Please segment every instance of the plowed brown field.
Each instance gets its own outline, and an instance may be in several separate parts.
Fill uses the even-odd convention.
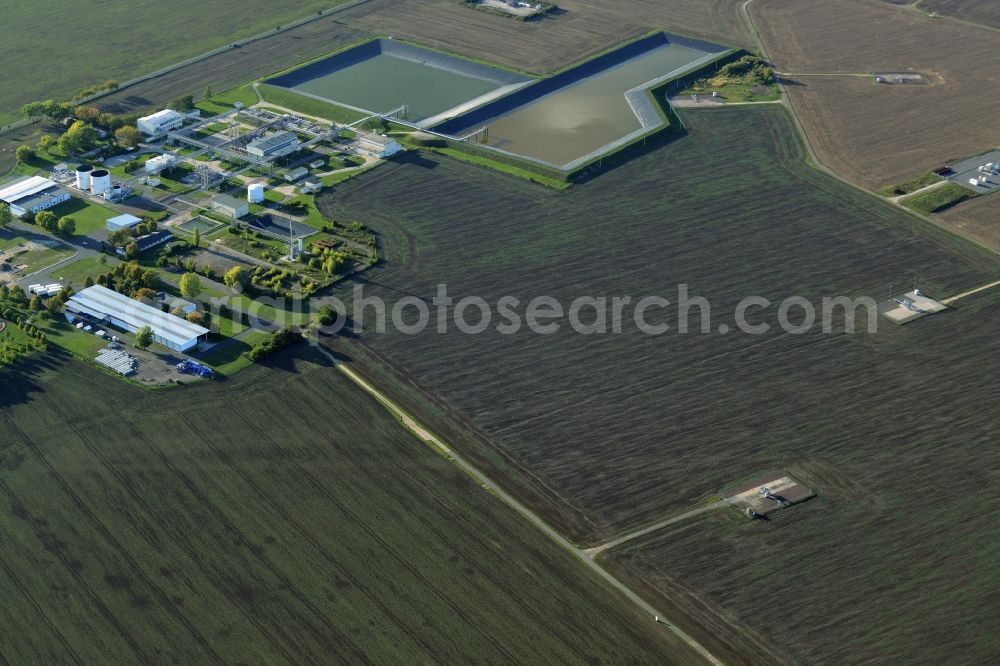
[[[750,5],[751,14],[777,70],[787,72],[788,96],[820,160],[848,180],[869,188],[891,185],[928,170],[949,159],[972,154],[1000,144],[1000,125],[983,121],[1000,113],[1000,33],[947,21],[936,21],[903,9],[855,0],[759,0]],[[923,72],[930,81],[927,85],[907,84],[877,85],[870,79],[854,76],[805,76],[801,74],[862,73],[913,69]]]
[[[947,226],[954,226],[961,233],[1000,252],[1000,196],[993,195],[970,200],[962,203],[934,217]]]

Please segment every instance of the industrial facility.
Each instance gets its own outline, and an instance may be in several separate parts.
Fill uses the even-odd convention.
[[[358,152],[364,155],[381,159],[389,157],[401,151],[402,149],[401,145],[394,139],[385,135],[375,134],[360,134],[358,142]]]
[[[13,216],[22,217],[29,212],[35,214],[69,200],[70,194],[45,177],[39,176],[26,176],[9,183],[0,190],[0,200],[8,204]]]
[[[270,136],[253,141],[247,145],[246,151],[252,155],[262,158],[273,158],[286,156],[298,150],[299,146],[299,142],[298,138],[294,133],[287,131],[281,131]]]
[[[133,333],[148,325],[153,333],[154,341],[170,349],[181,352],[187,351],[207,339],[209,330],[178,317],[99,285],[94,285],[74,294],[66,304],[66,315],[71,324],[81,320],[102,323]]]
[[[168,132],[182,127],[184,119],[184,115],[174,110],[166,109],[148,116],[142,117],[137,120],[137,128],[143,133],[149,137],[158,137]]]

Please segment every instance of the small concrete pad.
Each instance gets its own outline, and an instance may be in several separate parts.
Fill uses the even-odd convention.
[[[878,305],[878,313],[898,325],[906,324],[923,317],[943,311],[949,307],[915,290],[888,300]]]
[[[787,475],[771,475],[754,480],[752,483],[743,484],[727,495],[729,502],[738,507],[744,512],[751,510],[760,516],[776,510],[789,507],[815,496],[810,489]],[[764,496],[761,491],[766,488],[769,496]]]

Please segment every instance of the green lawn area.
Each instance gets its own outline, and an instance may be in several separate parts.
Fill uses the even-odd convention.
[[[326,119],[340,123],[349,123],[366,117],[362,113],[334,104],[306,97],[286,89],[266,84],[259,84],[258,89],[266,102],[290,109],[299,113]]]
[[[76,221],[76,235],[88,235],[96,230],[105,228],[108,219],[118,216],[119,213],[111,209],[73,196],[69,201],[62,203],[50,210],[59,217],[66,216],[72,216]]]
[[[947,183],[947,184],[919,194],[907,197],[901,200],[902,204],[911,209],[923,213],[933,213],[942,211],[968,199],[969,199],[980,195],[957,183]]]
[[[681,96],[688,95],[698,95],[709,96],[714,92],[719,92],[719,97],[728,102],[751,102],[774,101],[780,99],[780,92],[776,84],[764,86],[751,86],[745,83],[733,82],[715,82],[709,79],[702,79],[676,94]],[[765,88],[769,92],[765,94],[760,94]]]
[[[894,186],[888,186],[877,191],[877,194],[888,197],[893,197],[908,194],[927,186],[942,180],[940,177],[931,172],[927,172],[905,182]]]
[[[227,340],[200,357],[199,361],[213,368],[216,372],[225,376],[230,376],[254,363],[242,354],[250,350],[254,344],[268,337],[267,333],[259,331],[253,331],[240,340]]]
[[[481,166],[512,175],[556,189],[565,189],[571,186],[569,182],[540,174],[526,169],[496,161],[482,156],[471,154],[451,147],[424,147],[423,150],[427,150],[458,159],[465,162]]]
[[[12,259],[12,263],[17,264],[26,264],[29,266],[23,273],[28,274],[41,270],[73,255],[74,251],[68,246],[60,243],[59,245],[51,248],[43,248],[31,250]]]
[[[196,107],[202,110],[204,116],[213,116],[232,111],[236,102],[240,102],[247,106],[251,106],[259,101],[250,84],[245,85],[230,89],[212,96],[211,98],[196,103]],[[213,131],[222,131],[226,127],[222,127]],[[210,125],[209,128],[216,127],[218,125]]]
[[[112,265],[118,261],[108,258],[108,264],[101,264],[97,258],[93,257],[88,257],[70,263],[60,267],[56,274],[58,279],[68,281],[77,291],[82,287],[87,277],[90,277],[96,280],[97,275],[109,271]]]
[[[310,194],[303,194],[290,199],[288,203],[295,202],[301,202],[306,204],[306,216],[299,221],[309,225],[316,229],[320,229],[324,226],[330,225],[331,221],[325,219],[315,205],[315,196]],[[350,172],[348,176],[352,175],[356,172]]]
[[[58,318],[43,322],[37,322],[38,327],[46,332],[49,341],[78,356],[91,361],[100,349],[105,348],[108,344],[107,340],[99,338],[93,334],[80,331],[66,321],[62,315],[57,315]],[[117,332],[112,333],[116,335],[121,335]]]
[[[5,250],[28,240],[13,230],[0,229],[0,250]]]

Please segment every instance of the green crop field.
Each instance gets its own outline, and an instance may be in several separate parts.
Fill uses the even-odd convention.
[[[4,39],[0,45],[0,87],[5,93],[0,109],[0,125],[14,119],[22,103],[44,99],[68,99],[76,92],[109,79],[128,80],[247,37],[271,30],[278,26],[340,4],[344,0],[299,0],[278,4],[261,0],[248,0],[240,3],[238,10],[223,0],[144,3],[140,6],[126,3],[105,3],[96,8],[84,8],[66,0],[49,0],[45,3],[44,26],[39,25],[39,6],[35,3],[9,3],[4,9]],[[40,46],[38,39],[42,34],[45,38]]]
[[[566,307],[577,297],[660,295],[676,302],[679,283],[711,302],[711,334],[677,333],[675,308],[664,313],[673,330],[662,336],[644,335],[627,324],[622,334],[580,336],[565,325],[556,334],[462,334],[452,324],[448,334],[365,333],[333,343],[369,375],[579,541],[590,545],[679,512],[742,478],[795,466],[822,498],[807,510],[830,506],[830,529],[815,525],[807,547],[787,546],[786,562],[820,551],[826,560],[812,588],[799,577],[722,578],[708,590],[709,602],[738,617],[792,659],[822,653],[830,661],[907,655],[911,662],[948,633],[979,632],[963,618],[995,616],[982,594],[969,594],[927,624],[919,584],[956,590],[991,585],[985,563],[1000,534],[979,520],[980,548],[950,548],[953,523],[977,520],[966,513],[966,495],[982,487],[996,427],[982,399],[993,395],[1000,364],[990,342],[996,330],[995,298],[972,299],[957,310],[901,328],[882,322],[877,333],[845,333],[839,317],[832,333],[787,334],[776,326],[776,305],[753,319],[773,325],[767,334],[715,333],[719,322],[732,326],[735,306],[745,296],[763,296],[775,303],[797,294],[817,303],[822,296],[884,296],[891,285],[913,284],[941,298],[996,279],[997,260],[952,239],[912,215],[807,168],[801,143],[782,108],[746,108],[682,113],[687,135],[567,192],[556,192],[430,154],[407,155],[319,197],[319,208],[332,219],[362,219],[379,234],[381,264],[365,274],[365,294],[394,303],[404,294],[430,300],[443,282],[453,297],[480,296],[490,305],[509,294],[524,304],[540,295],[554,296]],[[880,589],[891,580],[908,580],[895,596],[895,617],[863,651],[848,651],[849,639],[872,632],[871,615],[856,611],[854,598],[829,572],[850,569],[853,589]],[[795,634],[794,627],[775,628],[758,607],[779,596],[788,606],[785,616],[818,602],[834,621]],[[904,556],[881,559],[888,533],[897,552],[934,546],[952,562],[946,568],[909,570]],[[730,604],[734,585],[744,585],[758,604]],[[684,581],[664,563],[654,580]],[[712,626],[690,607],[693,629]],[[843,524],[851,524],[852,545],[842,550]],[[934,452],[948,450],[947,464],[937,464]],[[857,486],[825,480],[861,477]],[[698,330],[698,307],[686,319]],[[743,551],[755,546],[732,538]]]
[[[644,614],[611,591],[570,556],[426,446],[405,432],[386,411],[323,361],[306,359],[304,349],[296,359],[285,354],[230,381],[150,393],[61,356],[36,355],[0,373],[0,492],[6,517],[0,528],[6,548],[0,557],[0,612],[6,633],[0,653],[6,663],[524,663],[700,663]]]

